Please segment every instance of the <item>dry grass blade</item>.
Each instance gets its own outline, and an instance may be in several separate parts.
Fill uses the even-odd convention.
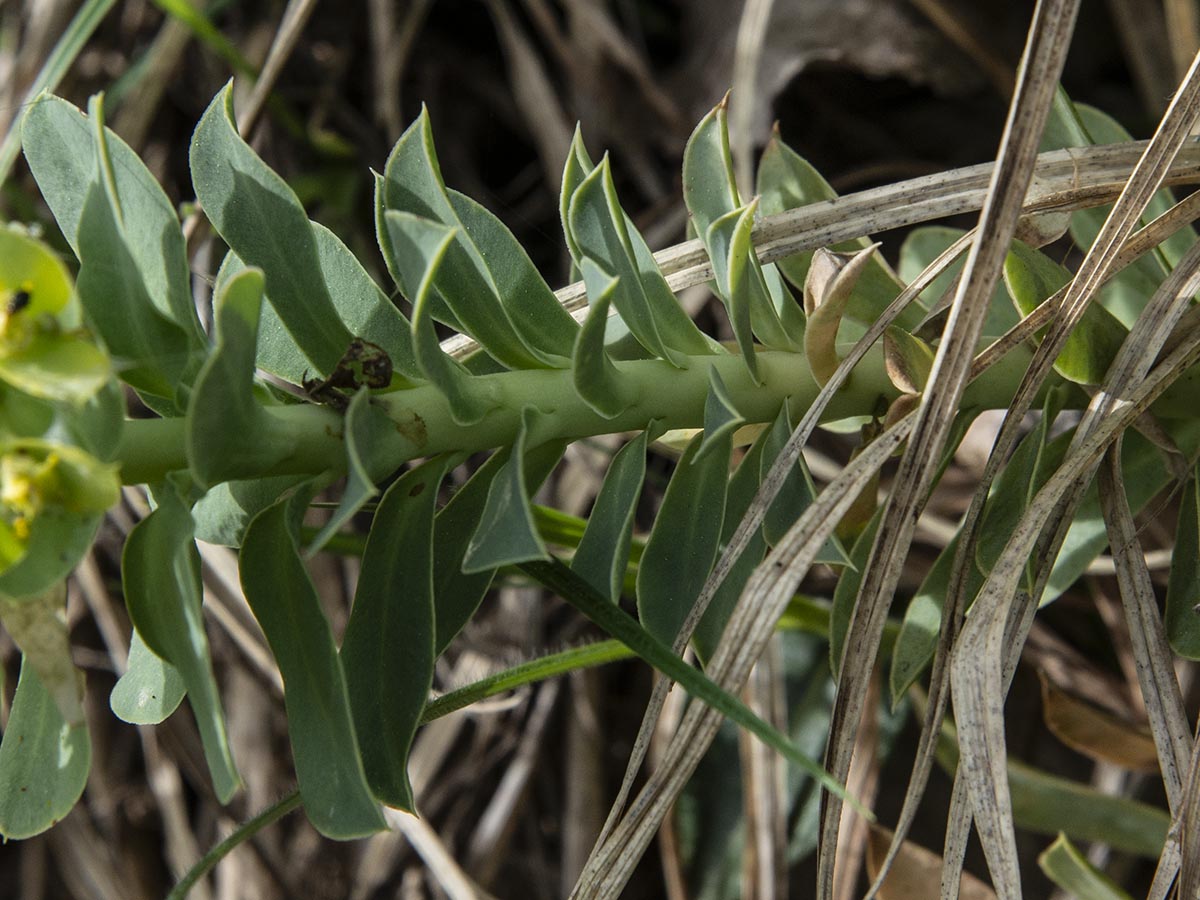
[[[884,508],[845,641],[843,659],[855,661],[841,670],[825,760],[827,771],[840,780],[848,771],[870,672],[876,658],[887,613],[913,533],[917,513],[925,501],[970,373],[971,365],[1002,264],[1015,233],[1036,157],[1036,151],[1065,59],[1079,2],[1039,2],[1030,29],[996,169],[980,218],[979,238],[971,247],[916,420],[910,440],[895,477],[895,488]],[[823,803],[818,863],[818,898],[830,897],[842,803],[826,793]],[[992,867],[999,894],[1005,896],[1007,883],[1020,886],[1015,855],[1001,867]]]
[[[1070,450],[1061,465],[1034,498],[986,580],[954,650],[951,676],[960,743],[959,777],[966,777],[977,823],[999,896],[1019,896],[1019,882],[1006,879],[1014,874],[1015,852],[1003,733],[1003,701],[1008,673],[1003,670],[1014,665],[1023,635],[1008,633],[1015,609],[1011,601],[1025,572],[1025,566],[1048,521],[1061,507],[1062,500],[1094,469],[1106,449],[1168,385],[1200,357],[1200,330],[1193,330],[1167,358],[1150,372],[1109,416],[1104,418]],[[1032,605],[1027,595],[1017,607]]]
[[[995,165],[988,163],[944,172],[840,197],[836,201],[815,203],[765,218],[755,227],[753,238],[761,263],[770,263],[792,255],[858,237],[981,209]],[[1130,172],[1148,145],[1143,141],[1122,144],[1055,151],[1039,155],[1023,212],[1068,211],[1110,203],[1124,188]],[[712,280],[713,274],[701,241],[691,240],[660,251],[654,257],[674,292]],[[1168,171],[1167,184],[1194,182],[1200,174],[1200,145],[1183,149]],[[561,288],[556,295],[560,304],[581,320],[586,316],[587,298],[582,281]],[[443,350],[459,359],[480,349],[476,341],[458,334],[442,343]]]
[[[1177,897],[1195,897],[1200,889],[1200,741],[1196,741],[1185,784],[1183,801],[1172,824],[1172,835],[1178,835],[1180,880]],[[1156,871],[1156,883],[1160,880]]]
[[[767,511],[796,462],[829,402],[846,382],[851,372],[901,312],[931,284],[969,247],[974,235],[973,231],[964,235],[942,253],[890,303],[841,362],[831,378],[823,387],[792,434],[761,484],[746,514],[729,540],[687,616],[672,646],[676,654],[682,653],[712,599],[762,523]],[[598,845],[609,835],[623,809],[646,754],[650,738],[671,684],[666,678],[656,674],[653,690],[628,762],[625,776],[598,841]]]
[[[726,689],[736,690],[744,681],[773,631],[774,625],[835,526],[865,486],[910,433],[912,417],[897,422],[875,440],[813,502],[753,574],[741,596],[753,598],[751,603],[739,602],[727,626],[725,634],[707,669],[711,678]],[[571,896],[578,898],[610,898],[618,895],[674,799],[694,771],[720,725],[720,714],[701,704],[692,703],[662,760],[613,832],[596,847]]]
[[[1153,586],[1137,538],[1135,522],[1126,497],[1120,463],[1120,439],[1109,450],[1099,472],[1100,499],[1113,555],[1142,696],[1154,739],[1169,805],[1173,812],[1179,811],[1184,778],[1191,752],[1191,735],[1181,693],[1171,662],[1172,654],[1168,645]]]
[[[949,650],[961,625],[965,607],[966,573],[973,560],[983,502],[1000,465],[1016,443],[1019,422],[1031,404],[1034,395],[1049,372],[1069,332],[1100,285],[1111,276],[1127,251],[1118,251],[1159,183],[1157,174],[1167,166],[1186,135],[1180,123],[1195,116],[1194,78],[1181,90],[1138,166],[1081,266],[1078,276],[1059,294],[1043,305],[1045,321],[1052,322],[1051,333],[1043,340],[1010,408],[962,525],[962,537],[948,589],[931,688],[931,711],[939,721],[946,704],[945,665],[938,662]],[[1075,318],[1067,322],[1055,312],[1060,308],[1072,310]],[[1036,313],[1019,324],[1022,329],[1038,317]],[[1138,234],[1149,233],[1149,226]],[[935,721],[932,715],[926,726]]]

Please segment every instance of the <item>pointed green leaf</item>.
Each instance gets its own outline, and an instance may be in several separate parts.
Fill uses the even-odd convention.
[[[110,708],[119,719],[131,724],[156,725],[166,720],[180,704],[186,694],[184,681],[178,670],[149,649],[135,629],[131,639],[126,671],[117,681],[110,694]]]
[[[1069,895],[1080,900],[1132,900],[1131,896],[1093,865],[1087,859],[1070,841],[1065,834],[1060,833],[1054,843],[1038,857],[1038,865],[1050,880]]]
[[[569,226],[569,215],[570,203],[577,188],[595,167],[587,151],[582,137],[581,128],[577,124],[568,153],[561,182],[559,210],[561,222],[566,243],[575,266],[581,265],[582,255]]]
[[[576,343],[573,361],[573,379],[576,390],[585,403],[599,414],[608,418],[615,417],[629,407],[631,399],[605,346],[605,335],[613,294],[617,287],[617,280],[606,273],[590,258],[584,258],[581,266],[583,278],[589,299],[589,312]]]
[[[216,794],[223,804],[242,786],[229,745],[221,699],[213,671],[203,619],[200,559],[194,540],[191,513],[173,486],[165,485],[155,493],[159,506],[130,532],[122,557],[122,578],[130,617],[149,650],[176,668],[184,683],[201,737]]]
[[[521,425],[507,462],[492,481],[480,520],[465,553],[462,569],[465,574],[472,574],[533,559],[548,559],[548,553],[535,525],[530,504],[530,494],[525,482],[525,466],[526,446],[537,443],[530,438],[530,432],[536,428],[539,415],[532,407],[526,407],[522,412]]]
[[[67,594],[65,581],[59,581],[34,597],[17,600],[0,596],[0,622],[21,651],[24,659],[37,673],[43,688],[51,696],[67,724],[76,725],[84,722],[83,706],[84,682],[83,674],[74,665],[69,644],[66,611]]]
[[[511,470],[507,469],[511,449],[505,448],[493,454],[452,497],[435,518],[434,539],[434,592],[436,608],[436,651],[439,655],[470,619],[482,600],[495,574],[495,570],[467,573],[463,571],[464,557],[483,516],[495,480],[502,471],[511,477]],[[558,463],[565,449],[564,442],[557,441],[538,445],[526,453],[524,471],[525,489],[534,493]]]
[[[0,837],[6,839],[25,839],[40,833],[55,825],[72,809],[82,793],[90,767],[90,743],[86,723],[73,726],[65,722],[49,694],[41,684],[32,667],[23,661],[15,696],[0,746]]]
[[[492,357],[509,368],[520,369],[544,367],[543,357],[531,351],[516,329],[489,283],[483,276],[461,240],[461,226],[449,226],[411,214],[388,211],[384,218],[391,238],[394,259],[406,274],[406,282],[416,287],[409,295],[415,305],[429,305],[428,293],[431,289],[452,312],[464,332],[477,340]],[[434,308],[429,313],[436,317]]]
[[[668,646],[673,643],[715,560],[723,524],[732,436],[727,433],[707,452],[700,457],[701,435],[692,440],[679,462],[668,486],[640,563],[637,580],[639,618],[647,631]]]
[[[1196,611],[1200,600],[1200,479],[1193,473],[1184,490],[1180,507],[1169,577],[1164,620],[1167,637],[1172,649],[1186,659],[1200,659],[1200,614]]]
[[[375,796],[388,805],[414,811],[414,802],[407,772],[407,755],[431,688],[434,666],[433,519],[439,485],[450,460],[440,456],[406,473],[387,490],[376,511],[364,553],[355,599],[340,652],[366,776]]]
[[[699,462],[710,452],[717,452],[727,438],[731,443],[734,434],[746,421],[738,411],[716,367],[709,368],[709,386],[706,398],[704,418],[704,425],[700,447],[693,460],[693,465]]]
[[[518,242],[499,219],[470,198],[445,188],[438,163],[428,114],[425,108],[401,138],[388,159],[382,182],[381,201],[384,210],[410,214],[454,230],[454,240],[447,252],[448,265],[438,282],[439,298],[452,313],[453,324],[462,326],[499,360],[516,368],[566,366],[579,328],[571,316],[562,308]],[[408,269],[393,246],[386,255],[401,290],[413,301],[423,275],[421,269]],[[442,319],[440,303],[433,311],[434,317]]]
[[[588,583],[557,559],[546,562],[537,561],[522,564],[522,570],[556,592],[593,622],[634,651],[637,655],[684,688],[690,694],[748,731],[798,765],[836,795],[846,798],[845,788],[780,733],[749,710],[743,703],[716,684],[703,673],[671,652],[670,647],[623,610],[595,591]],[[857,809],[859,804],[849,800]]]
[[[1177,262],[1196,239],[1196,232],[1189,226],[1164,241],[1158,250],[1136,260],[1101,288],[1100,301],[1125,327],[1129,328],[1165,276],[1169,267]],[[1047,126],[1043,134],[1041,150],[1047,150],[1131,141],[1129,133],[1109,116],[1084,104],[1074,104],[1060,86],[1056,95]],[[1092,246],[1111,210],[1110,205],[1075,211],[1071,217],[1070,233],[1077,246],[1085,251]],[[1169,190],[1155,192],[1142,217],[1143,224],[1164,212],[1175,202]]]
[[[750,303],[750,281],[744,278],[734,284],[732,268],[739,261],[732,259],[731,246],[734,234],[742,221],[746,210],[736,209],[714,220],[703,236],[713,268],[715,291],[725,304],[733,334],[751,377],[757,385],[762,383],[758,371]],[[739,268],[743,275],[751,275],[751,266],[744,265]]]
[[[813,203],[835,199],[838,195],[815,168],[784,143],[776,130],[763,152],[758,171],[756,189],[761,198],[760,207],[763,215],[771,215]],[[895,275],[879,256],[875,255],[866,266],[854,291],[846,312],[849,317],[863,323],[873,322],[902,288]],[[774,265],[797,287],[804,285],[812,257],[811,250],[782,259]],[[898,316],[896,323],[907,329],[914,329],[925,314],[919,303],[914,303]],[[870,237],[863,237],[833,245],[828,249],[834,252],[853,252],[871,245]]]
[[[281,447],[265,437],[270,433],[270,422],[253,396],[255,352],[264,281],[261,270],[245,268],[223,285],[215,304],[216,346],[202,368],[193,390],[186,425],[186,434],[189,468],[198,485],[209,486],[225,480],[252,467],[265,468],[278,458]]]
[[[1066,379],[1081,384],[1099,386],[1129,331],[1100,303],[1092,303],[1068,338],[1054,365],[1055,370]],[[1026,315],[1071,279],[1071,273],[1044,254],[1015,240],[1004,264],[1004,282],[1015,304],[1022,314]]]
[[[144,286],[146,297],[153,308],[184,331],[190,348],[202,350],[206,343],[195,309],[183,235],[175,208],[135,151],[107,127],[102,131],[106,154],[111,161],[112,182],[123,213],[121,227],[126,248]],[[70,246],[81,260],[88,254],[89,237],[84,226],[84,208],[89,196],[88,186],[96,182],[99,134],[93,124],[74,106],[58,97],[43,95],[28,109],[22,128],[23,151],[43,195]]]
[[[220,546],[240,547],[246,527],[254,517],[273,503],[288,490],[305,479],[300,475],[285,475],[249,480],[239,480],[219,483],[212,488],[194,504],[192,511],[197,539]]]
[[[349,331],[383,349],[388,356],[396,373],[412,380],[420,380],[420,375],[415,361],[409,322],[378,286],[354,255],[339,238],[319,223],[310,221],[321,273],[328,293],[338,314]],[[269,303],[261,314],[256,362],[259,367],[294,383],[301,383],[312,368],[274,309]]]
[[[607,158],[577,188],[571,201],[568,220],[572,235],[583,257],[591,257],[601,269],[619,280],[612,300],[630,330],[646,350],[678,367],[685,367],[687,355],[710,355],[720,351],[697,328],[677,302],[644,241],[620,207]]]
[[[757,198],[743,209],[728,237],[728,271],[730,304],[735,308],[748,307],[753,332],[763,344],[774,349],[797,350],[802,348],[806,321],[802,308],[788,289],[776,265],[760,266],[753,242],[753,229],[759,210]],[[715,244],[711,252],[719,252]]]
[[[636,509],[645,472],[648,431],[643,431],[626,445],[614,456],[587,521],[587,525],[570,566],[597,591],[615,603],[619,598],[629,555]]]
[[[227,84],[211,103],[196,128],[189,154],[195,192],[211,222],[237,256],[247,264],[264,270],[268,299],[298,347],[323,377],[331,373],[353,337],[340,318],[328,290],[313,229],[301,204],[292,189],[254,153],[238,134],[232,103],[232,84]]]
[[[410,297],[413,303],[412,329],[417,363],[422,372],[447,398],[455,421],[461,424],[471,424],[478,421],[495,405],[495,401],[483,395],[481,387],[471,384],[471,375],[463,366],[443,351],[432,320],[437,273],[453,241],[454,232],[436,223],[410,214],[388,211],[385,215],[385,223],[393,253],[398,265],[408,272],[423,272]]]
[[[832,601],[829,623],[829,646],[831,671],[840,673],[846,636],[849,632],[853,611],[881,519],[881,509],[876,511],[854,543],[847,557],[848,563],[844,568],[838,580]]]
[[[200,359],[199,352],[185,331],[162,314],[154,305],[106,193],[97,179],[86,188],[78,234],[80,269],[77,281],[78,295],[89,322],[105,344],[117,367],[121,379],[149,398],[160,398],[154,406],[169,411],[178,411],[177,391],[188,369]]]
[[[461,224],[460,239],[468,239],[483,260],[500,301],[521,338],[543,362],[562,367],[571,354],[580,326],[560,303],[521,245],[505,225],[493,214],[474,200],[454,190],[448,190],[448,196]]]
[[[748,579],[765,554],[766,545],[759,527],[711,600],[694,633],[693,642],[697,654],[703,662],[710,659],[719,643],[721,635]],[[765,427],[742,459],[729,481],[719,550],[723,551],[749,509],[760,484],[760,468],[763,455],[771,430]],[[778,413],[787,428],[787,411],[785,402]]]
[[[773,546],[781,540],[791,526],[812,502],[816,494],[815,487],[802,455],[791,470],[767,512],[763,524],[763,535],[769,546]],[[790,437],[791,431],[790,417],[781,416],[774,420],[764,447],[761,466],[761,477],[765,478]],[[834,536],[830,536],[816,557],[816,561],[834,565],[848,565],[848,557],[840,541]]]
[[[683,195],[696,233],[702,236],[707,233],[711,225],[723,216],[742,206],[737,190],[727,128],[727,96],[698,123],[685,147],[683,161]]]
[[[257,515],[247,529],[239,560],[243,590],[277,660],[285,685],[285,704],[297,778],[308,817],[321,834],[336,839],[362,837],[383,829],[385,822],[367,784],[353,724],[344,674],[334,641],[314,587],[298,553],[298,524],[313,490],[303,488],[293,497],[281,500]]]
[[[365,388],[359,390],[351,400],[344,416],[344,437],[347,461],[347,482],[337,508],[306,549],[305,556],[311,558],[368,502],[379,493],[375,482],[388,474],[393,468],[384,452],[386,445],[384,438],[389,431],[394,431],[395,424],[375,407],[370,405],[370,392]]]
[[[922,271],[965,234],[965,230],[940,226],[921,226],[909,233],[901,247],[898,271],[901,279],[908,283],[916,279]],[[1020,318],[1003,284],[998,283],[993,293],[982,333],[984,341],[993,340],[1006,332],[1018,322]],[[966,257],[965,252],[932,281],[918,299],[925,309],[932,308],[954,284],[964,265]]]

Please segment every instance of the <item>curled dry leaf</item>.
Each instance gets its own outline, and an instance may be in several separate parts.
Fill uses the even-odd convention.
[[[805,334],[805,354],[817,383],[823,386],[831,378],[839,363],[836,347],[836,340],[842,317],[857,282],[872,254],[879,245],[875,244],[854,253],[840,253],[820,248],[814,253],[804,287],[804,307],[808,318]]]
[[[943,860],[940,855],[909,840],[905,840],[877,894],[880,900],[909,900],[913,898],[939,896]],[[867,852],[867,866],[870,879],[875,880],[893,837],[892,830],[871,824]],[[958,897],[962,900],[995,900],[996,895],[988,885],[969,873],[962,873]]]
[[[1159,770],[1157,753],[1151,733],[1145,725],[1126,720],[1112,712],[1102,709],[1063,690],[1054,684],[1044,671],[1039,673],[1042,686],[1043,718],[1050,731],[1066,745],[1092,759],[1111,763],[1133,771],[1152,773]]]

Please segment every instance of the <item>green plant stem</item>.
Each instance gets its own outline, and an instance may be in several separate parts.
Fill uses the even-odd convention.
[[[588,668],[634,657],[635,653],[619,641],[610,639],[542,657],[502,671],[439,697],[426,705],[420,720],[422,725],[499,693],[581,669]]]
[[[710,369],[716,368],[740,414],[748,422],[769,422],[787,397],[801,409],[812,402],[818,390],[803,354],[766,350],[758,354],[758,367],[765,383],[755,386],[739,355],[693,356],[687,369],[678,369],[661,360],[620,361],[615,364],[633,399],[625,411],[608,420],[589,407],[575,392],[572,370],[525,370],[477,376],[471,380],[482,396],[492,397],[495,405],[479,422],[467,426],[454,421],[445,397],[431,385],[377,395],[372,402],[396,424],[378,450],[395,464],[448,451],[472,452],[508,445],[516,438],[523,408],[532,407],[546,415],[541,423],[547,432],[536,437],[577,439],[602,434],[642,429],[654,418],[669,428],[702,427]],[[301,404],[269,408],[271,445],[279,449],[268,466],[238,474],[241,478],[344,471],[345,458],[340,417],[328,408]],[[125,483],[153,482],[187,466],[184,419],[127,420],[116,456]],[[881,347],[874,347],[855,370],[850,382],[834,399],[823,416],[826,421],[873,413],[881,397],[891,400],[898,394],[884,372]],[[963,403],[983,407],[1006,407],[1029,355],[1023,348],[1011,353],[971,387]],[[263,435],[247,434],[244,439],[261,447]]]
[[[301,798],[298,789],[288,794],[236,828],[229,836],[213,847],[191,868],[168,895],[166,900],[183,900],[198,881],[230,852],[263,829],[270,825],[301,805]]]

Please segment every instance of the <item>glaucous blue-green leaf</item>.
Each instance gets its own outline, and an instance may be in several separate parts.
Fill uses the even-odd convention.
[[[874,543],[882,512],[880,508],[872,517],[856,540],[848,556],[848,563],[842,571],[835,589],[830,612],[830,634],[829,639],[830,661],[832,671],[840,673],[846,637],[849,631],[855,605],[861,586],[862,579]]]
[[[196,721],[216,794],[223,804],[242,786],[229,745],[221,699],[213,671],[203,619],[200,559],[195,543],[190,510],[173,485],[166,484],[156,491],[157,508],[130,532],[122,556],[122,573],[127,609],[138,633],[152,652],[173,666],[182,677]]]
[[[135,629],[132,635],[126,669],[112,689],[109,700],[110,708],[117,717],[130,724],[147,725],[158,725],[172,714],[186,695],[185,683],[178,670],[148,648]]]
[[[916,228],[905,239],[901,247],[898,268],[899,275],[906,283],[915,280],[926,267],[933,262],[966,232],[962,229],[935,225]],[[999,337],[1016,324],[1020,318],[1002,282],[998,283],[993,293],[982,334],[985,341]],[[932,308],[955,282],[965,263],[965,253],[934,279],[920,296],[922,307]]]
[[[268,439],[271,424],[254,397],[253,390],[257,333],[264,283],[263,273],[257,269],[244,269],[228,280],[221,288],[215,303],[216,346],[203,366],[194,386],[186,424],[186,434],[189,468],[198,485],[210,486],[255,468],[265,468],[279,456],[280,446]]]
[[[632,333],[647,351],[680,367],[686,366],[687,355],[709,355],[720,352],[719,346],[703,335],[679,305],[644,241],[620,207],[607,157],[581,183],[572,196],[568,218],[571,233],[583,257],[591,257],[600,269],[619,280],[612,297],[613,303]]]
[[[637,602],[640,621],[648,632],[669,646],[673,643],[715,560],[723,526],[732,435],[726,433],[702,457],[699,452],[703,438],[700,434],[693,439],[679,462],[668,486],[640,562],[637,580]]]
[[[718,645],[721,635],[744,586],[753,570],[765,555],[766,547],[761,527],[756,531],[712,598],[694,633],[693,643],[700,660],[709,660]],[[723,550],[744,517],[760,485],[760,468],[764,450],[771,430],[769,426],[764,427],[729,479],[719,551]],[[787,412],[785,403],[779,413],[786,429]]]
[[[728,100],[727,96],[697,124],[685,147],[683,161],[683,195],[694,229],[698,235],[704,236],[714,222],[730,212],[742,207],[736,184],[729,142],[726,111]]]
[[[140,392],[155,408],[168,412],[181,411],[177,393],[186,375],[202,354],[184,329],[169,319],[154,305],[109,199],[98,177],[87,186],[78,231],[78,253],[81,265],[77,281],[77,291],[88,321],[105,344],[120,378]]]
[[[273,503],[288,490],[305,479],[300,475],[282,475],[257,479],[222,482],[213,487],[192,506],[196,538],[205,542],[228,547],[240,547],[246,527],[255,516]]]
[[[693,461],[693,465],[701,460],[710,452],[717,452],[727,437],[731,443],[734,434],[746,421],[738,411],[716,367],[709,368],[709,385],[705,403],[704,421],[701,444]]]
[[[788,288],[776,265],[760,266],[753,242],[753,227],[759,211],[759,200],[753,200],[742,211],[729,235],[728,252],[728,270],[730,302],[739,306],[743,304],[749,306],[752,331],[764,345],[775,349],[798,350],[803,346],[803,337],[806,324],[803,309]]]
[[[443,351],[433,323],[436,291],[435,280],[455,237],[453,231],[437,223],[411,214],[389,211],[383,216],[395,263],[409,273],[423,272],[409,295],[413,303],[412,328],[416,361],[423,375],[447,397],[453,418],[460,424],[471,424],[480,420],[499,401],[483,395],[482,388],[471,381],[471,375],[462,365]]]
[[[781,540],[791,526],[812,502],[816,495],[815,486],[802,455],[789,472],[767,512],[763,522],[763,535],[769,546],[773,546]],[[767,436],[761,462],[761,477],[765,478],[790,437],[791,433],[790,417],[776,417]],[[848,557],[837,536],[830,536],[816,557],[816,561],[834,565],[848,565]]]
[[[448,196],[462,226],[460,238],[468,239],[483,259],[500,301],[523,340],[545,360],[561,367],[566,359],[570,358],[579,328],[578,324],[559,302],[528,256],[525,250],[505,225],[491,212],[469,197],[454,190],[448,190]]]
[[[75,441],[86,451],[101,461],[112,462],[121,440],[125,422],[125,399],[122,387],[117,381],[111,380],[70,416],[66,423]],[[11,407],[5,397],[6,419]]]
[[[469,545],[481,521],[495,479],[506,469],[510,454],[510,447],[495,452],[451,498],[434,519],[434,591],[436,610],[436,651],[439,655],[475,613],[495,574],[494,570],[464,573],[463,562]],[[526,452],[523,473],[525,488],[530,494],[536,491],[558,463],[565,449],[565,443],[556,441],[537,445]]]
[[[337,312],[349,331],[381,348],[389,358],[396,374],[412,382],[421,379],[415,360],[409,322],[378,286],[354,255],[339,238],[321,224],[310,221],[320,268],[329,295]],[[300,383],[311,374],[311,366],[273,307],[269,303],[262,311],[258,337],[257,366],[294,383]],[[232,266],[233,271],[246,265],[231,252],[222,266],[222,273]]]
[[[315,234],[302,205],[290,187],[254,153],[238,134],[232,103],[232,84],[227,84],[212,101],[195,130],[189,156],[196,195],[216,230],[242,261],[265,272],[267,297],[292,338],[320,375],[331,373],[352,339],[331,298],[322,267]]]
[[[1070,896],[1082,900],[1132,900],[1131,896],[1091,863],[1081,851],[1072,844],[1065,834],[1060,833],[1055,842],[1038,857],[1038,863],[1046,877]]]
[[[526,447],[537,442],[529,435],[537,430],[539,413],[530,406],[522,410],[521,425],[507,461],[492,481],[478,526],[472,536],[463,559],[462,571],[467,575],[534,559],[548,559],[548,553],[535,524],[530,503],[530,493],[525,480],[525,465]]]
[[[109,129],[100,130],[72,105],[58,97],[43,95],[29,108],[22,127],[23,150],[43,196],[70,246],[82,261],[88,236],[83,232],[84,207],[89,197],[89,186],[100,178],[97,162],[101,142],[109,163],[113,190],[120,206],[123,241],[143,284],[148,300],[159,313],[182,329],[191,348],[202,350],[206,343],[195,309],[184,240],[176,209],[139,157],[122,139]]]
[[[587,151],[582,136],[581,129],[577,124],[567,156],[561,183],[559,209],[561,222],[566,243],[575,266],[581,265],[582,255],[569,227],[569,213],[570,203],[576,189],[596,166]]]
[[[605,345],[606,328],[613,294],[617,287],[617,280],[606,273],[590,258],[584,258],[581,266],[582,274],[589,300],[589,311],[576,343],[573,360],[573,379],[576,390],[585,403],[600,415],[611,418],[626,410],[630,401],[618,370],[610,358]]]
[[[732,259],[731,246],[734,234],[742,221],[745,210],[736,209],[714,220],[703,236],[713,269],[715,291],[725,304],[733,334],[751,377],[756,384],[762,384],[758,371],[750,303],[750,283],[747,278],[734,285],[732,269],[736,261]],[[741,268],[742,275],[748,275],[750,271],[748,265]]]
[[[454,230],[454,239],[446,255],[450,264],[439,280],[437,292],[455,320],[500,360],[515,367],[565,367],[570,357],[578,326],[558,302],[522,248],[503,223],[476,202],[445,187],[436,155],[428,112],[423,108],[419,117],[401,137],[389,157],[382,181],[382,204],[385,210],[408,213]],[[402,291],[413,300],[423,270],[408,268],[392,246],[386,255]],[[439,305],[432,310],[435,318],[442,318]],[[483,331],[475,331],[480,323],[486,326]]]
[[[1092,302],[1068,338],[1054,364],[1055,371],[1071,382],[1088,385],[1100,385],[1129,331],[1101,304]],[[1068,282],[1072,276],[1070,271],[1039,251],[1019,241],[1014,241],[1004,264],[1003,276],[1005,285],[1016,306],[1023,316],[1031,313],[1034,308]]]
[[[1159,250],[1138,259],[1119,273],[1101,289],[1100,300],[1126,327],[1130,327],[1140,311],[1166,275],[1169,265],[1173,265],[1196,239],[1195,231],[1189,226],[1162,244]],[[1042,151],[1128,141],[1132,138],[1121,126],[1105,114],[1084,104],[1073,104],[1060,85],[1055,98],[1041,144]],[[1111,210],[1111,205],[1076,211],[1071,217],[1070,233],[1077,246],[1086,252],[1094,242]],[[1147,222],[1166,211],[1173,203],[1170,191],[1160,190],[1152,198],[1143,215],[1143,222]]]
[[[435,615],[433,592],[433,521],[439,485],[450,460],[440,456],[406,473],[388,489],[376,510],[362,560],[362,567],[340,654],[367,781],[376,797],[391,806],[414,811],[412,790],[407,773],[408,753],[431,687],[434,667]]]
[[[1187,659],[1200,659],[1200,615],[1195,610],[1200,601],[1200,479],[1193,473],[1182,494],[1168,585],[1164,622],[1168,640],[1174,652]]]
[[[723,100],[696,128],[685,149],[683,168],[684,199],[688,207],[693,228],[704,242],[714,269],[714,287],[728,310],[734,334],[752,375],[757,380],[757,369],[752,349],[754,334],[769,348],[799,349],[798,340],[803,330],[803,314],[790,295],[773,265],[766,267],[768,278],[754,253],[751,233],[758,208],[758,200],[742,206],[736,185],[729,145],[726,117],[727,100]]]
[[[587,524],[570,566],[600,593],[615,602],[619,599],[625,571],[628,563],[635,513],[645,472],[648,431],[644,431],[630,441],[614,456],[587,520]]]
[[[76,725],[84,722],[83,702],[84,688],[83,674],[74,666],[69,643],[66,610],[66,580],[54,583],[36,596],[14,600],[0,595],[0,622],[21,651],[23,658],[36,672],[43,687],[54,701],[67,724]]]
[[[385,438],[388,432],[394,432],[395,423],[370,403],[370,392],[364,387],[355,394],[345,412],[343,429],[347,466],[347,481],[337,508],[306,549],[304,554],[310,558],[318,552],[330,538],[373,498],[379,494],[376,483],[393,469],[385,452],[388,445]]]
[[[353,722],[344,673],[334,640],[315,589],[298,553],[298,525],[313,490],[303,487],[294,496],[280,500],[259,514],[247,528],[239,560],[242,586],[253,611],[263,629],[284,680],[288,726],[299,788],[309,819],[321,834],[336,839],[362,837],[387,827],[367,784]]]
[[[838,195],[815,168],[784,143],[776,130],[763,152],[759,165],[756,184],[762,214],[768,216],[813,203],[835,199]],[[894,274],[879,255],[875,253],[865,268],[854,290],[847,309],[847,316],[862,323],[873,322],[902,288]],[[810,250],[779,260],[775,265],[797,287],[804,286],[812,256]],[[923,316],[924,310],[919,303],[913,303],[897,318],[896,323],[909,330],[915,328]],[[864,236],[828,247],[835,252],[853,252],[871,245],[871,239]]]
[[[63,718],[52,698],[42,685],[32,667],[23,662],[7,725],[0,741],[0,837],[6,840],[29,838],[52,827],[72,809],[82,793],[90,767],[90,742],[86,724],[70,725]]]
[[[407,213],[387,211],[385,218],[395,262],[406,272],[405,281],[414,287],[408,295],[415,305],[427,307],[431,316],[436,318],[436,309],[430,305],[429,290],[433,290],[453,313],[462,330],[477,340],[490,355],[505,366],[516,369],[545,367],[546,358],[530,349],[519,333],[498,298],[493,287],[481,272],[477,261],[465,250],[461,238],[462,225],[449,225]]]

